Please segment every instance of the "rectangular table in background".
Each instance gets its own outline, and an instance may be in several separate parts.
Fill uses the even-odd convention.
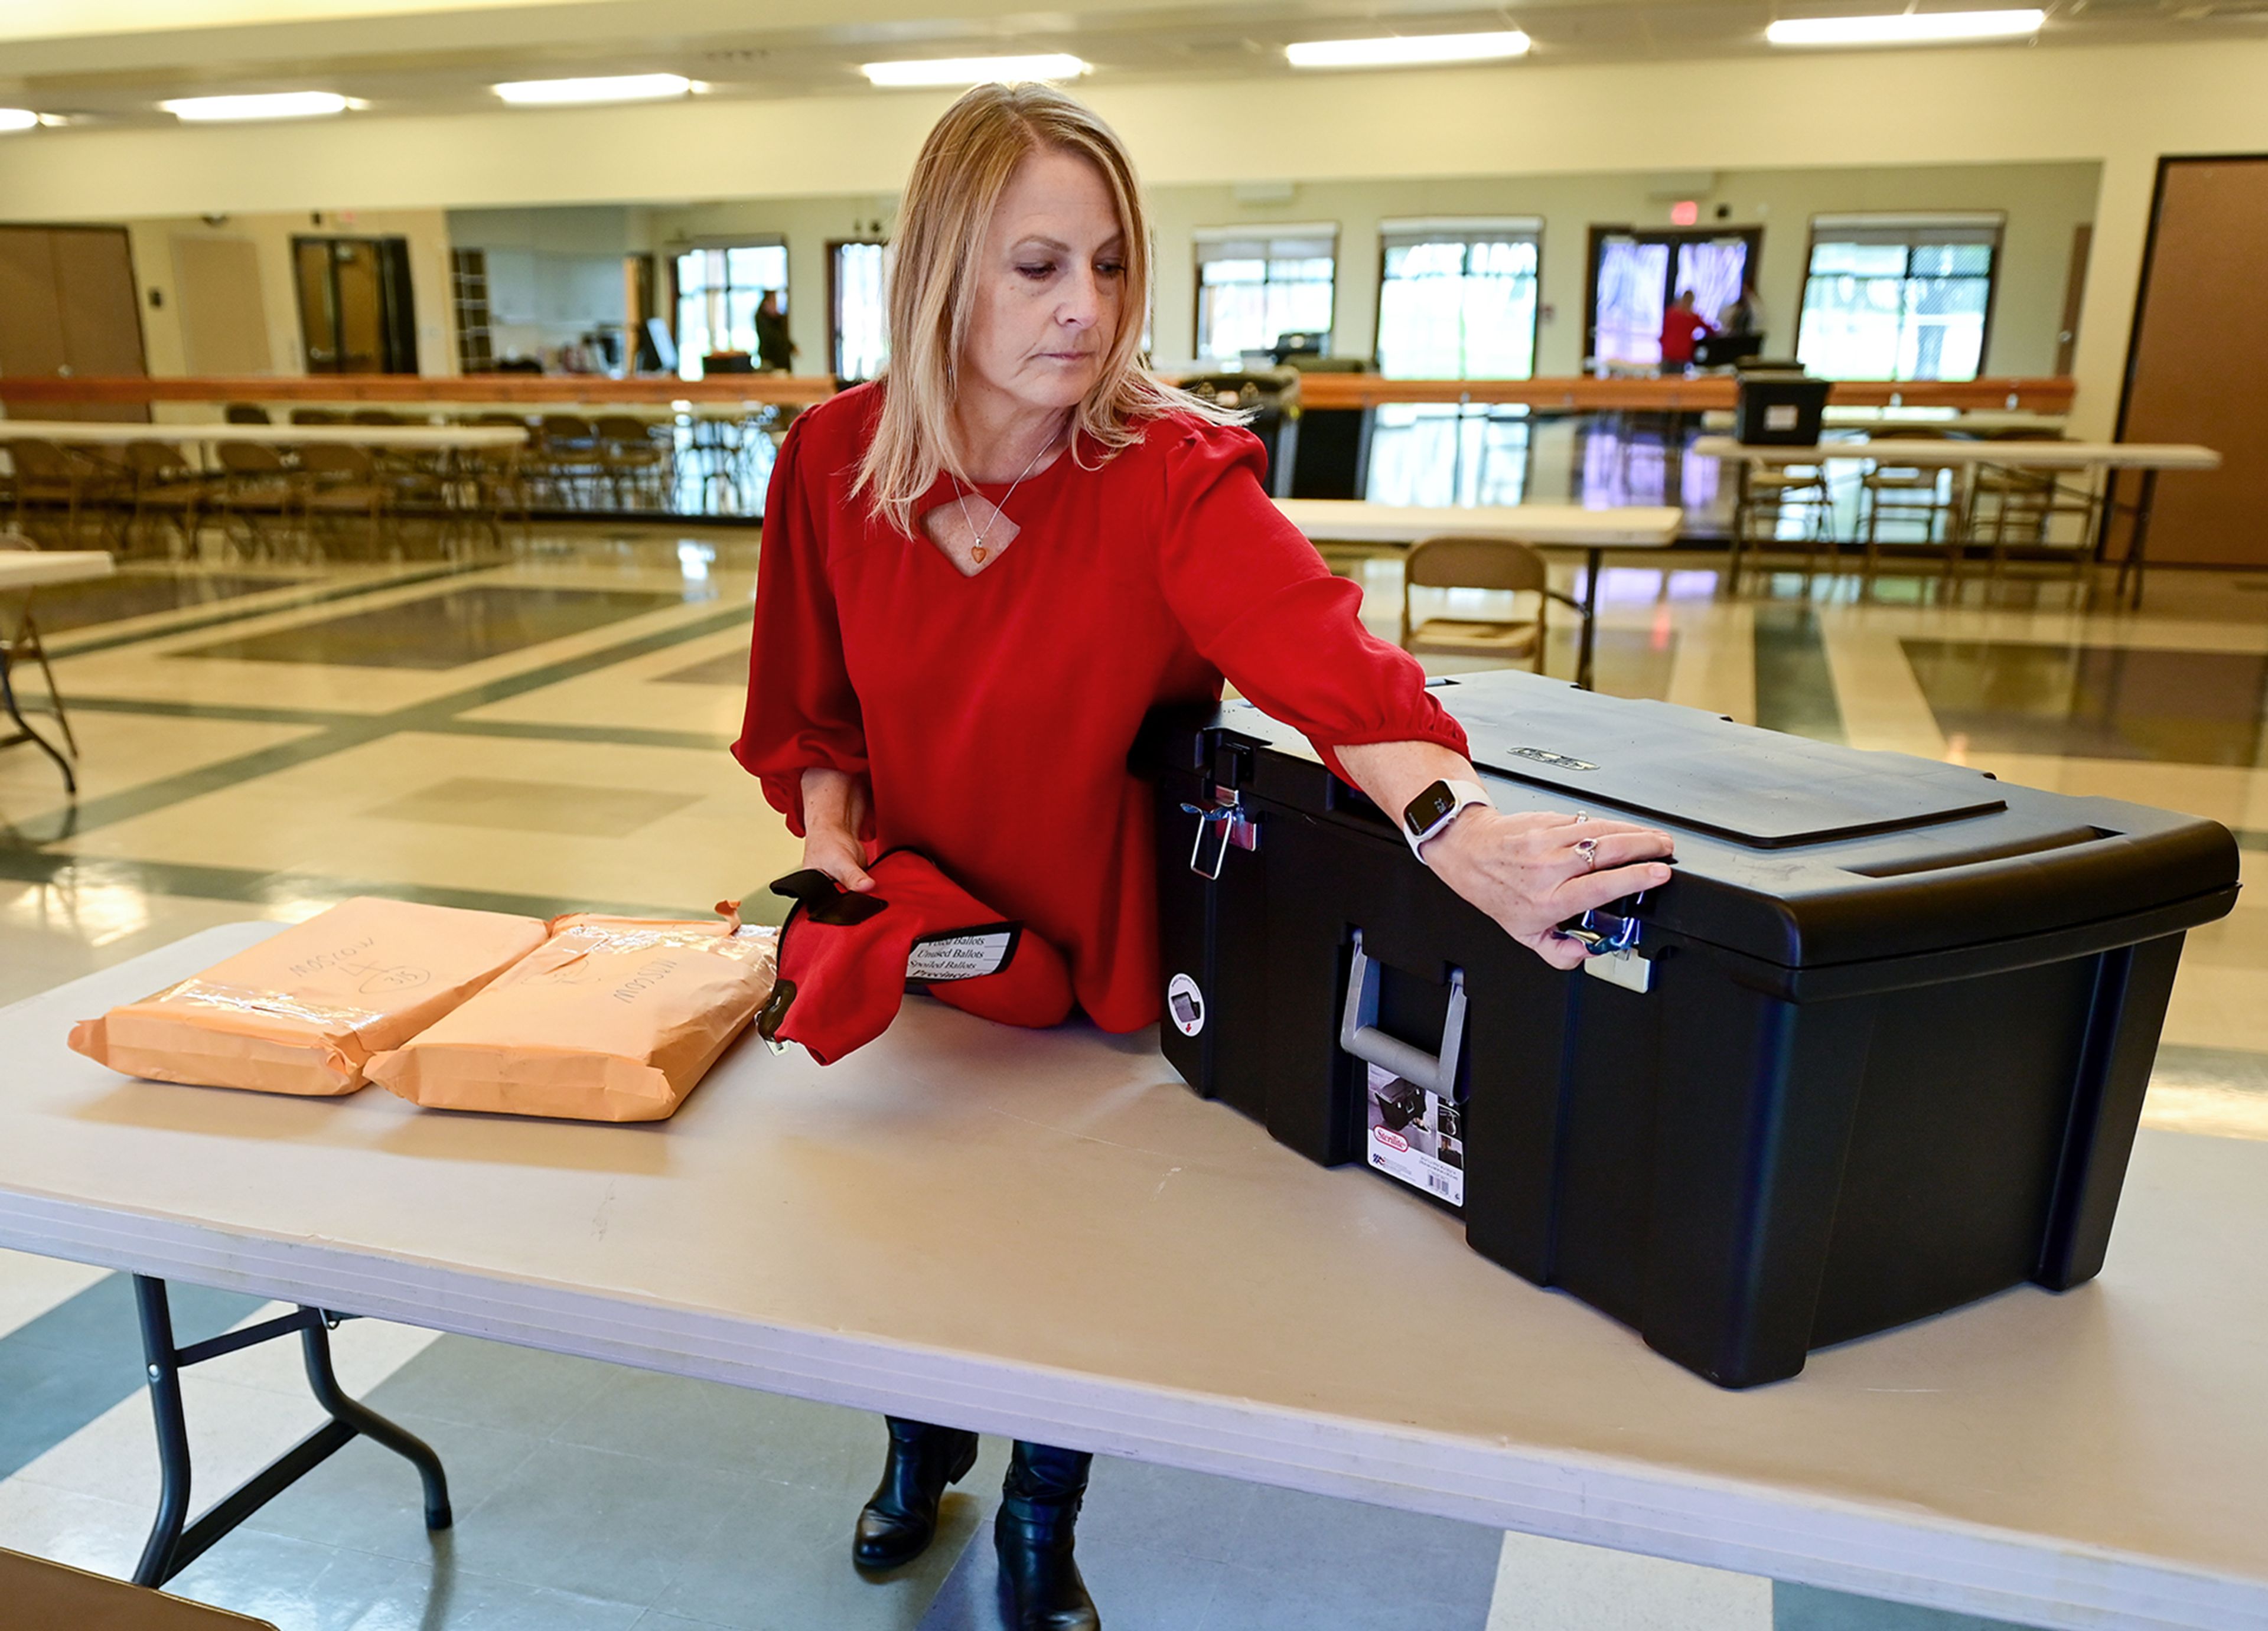
[[[1527,504],[1472,507],[1387,505],[1351,500],[1278,498],[1275,504],[1312,541],[1408,545],[1434,536],[1500,537],[1543,548],[1581,548],[1587,556],[1576,684],[1587,689],[1593,681],[1597,592],[1605,549],[1665,548],[1677,541],[1683,511],[1669,506],[1630,506],[1594,509],[1569,504]]]
[[[2086,473],[2089,482],[2118,471],[2138,471],[2141,482],[2132,511],[2135,518],[2127,551],[2119,562],[2116,591],[2123,595],[2130,567],[2134,576],[2133,605],[2140,605],[2148,527],[2158,476],[2163,472],[2213,470],[2222,463],[2220,452],[2199,445],[2015,439],[1999,440],[1900,438],[1888,435],[1799,445],[1746,444],[1727,436],[1704,436],[1692,444],[1693,453],[1737,464],[1744,500],[1749,470],[1764,466],[1860,460],[1892,467],[1906,462],[1965,467],[1971,472],[1986,465],[2002,469]],[[2107,505],[2093,545],[2099,560],[2110,521]]]
[[[69,1024],[202,969],[276,926],[216,929],[0,1011],[0,1245],[168,1278],[2027,1624],[2217,1631],[2268,1628],[2268,1412],[2260,1407],[2268,1303],[2268,1143],[2145,1132],[2102,1276],[2062,1297],[2022,1288],[1964,1311],[1818,1354],[1792,1383],[1731,1394],[1685,1373],[1608,1319],[1495,1267],[1466,1247],[1456,1217],[1360,1167],[1322,1170],[1178,1083],[1148,1038],[1005,1029],[914,997],[886,1038],[828,1069],[743,1040],[671,1122],[615,1127],[422,1112],[375,1089],[340,1100],[298,1099],[129,1081],[66,1050]]]

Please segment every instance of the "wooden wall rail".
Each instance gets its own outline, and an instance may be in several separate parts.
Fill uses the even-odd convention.
[[[1731,408],[1735,401],[1735,381],[1723,375],[1682,379],[1573,377],[1507,380],[1404,379],[1366,374],[1317,372],[1300,376],[1300,406],[1314,409],[1366,408],[1391,403],[1518,404],[1572,411],[1631,409],[1666,411]],[[1962,382],[1837,381],[1830,400],[1841,406],[1898,406],[2066,412],[2076,389],[2071,378],[1991,378]]]
[[[464,376],[352,375],[168,378],[0,377],[0,400],[11,403],[291,402],[605,404],[722,401],[810,406],[833,394],[834,383],[824,376],[725,375],[692,382],[665,377],[541,376],[491,373]],[[1308,408],[1357,408],[1391,403],[1525,404],[1544,409],[1695,411],[1734,406],[1735,382],[1724,375],[1686,379],[1559,378],[1513,380],[1390,379],[1375,374],[1315,373],[1300,377],[1300,404]],[[2075,388],[2069,378],[1993,378],[1962,382],[1837,382],[1830,400],[1838,404],[2068,412]]]
[[[575,404],[696,402],[739,402],[806,406],[826,400],[836,389],[829,378],[785,375],[722,375],[692,382],[664,376],[615,379],[600,376],[487,373],[453,377],[378,374],[171,378],[61,378],[22,376],[0,378],[0,400],[11,403],[291,402],[399,404]]]

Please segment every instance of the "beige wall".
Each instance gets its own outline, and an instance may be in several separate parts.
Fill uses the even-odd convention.
[[[831,241],[870,238],[878,220],[886,232],[895,222],[895,192],[866,192],[831,197],[766,198],[711,202],[678,209],[655,208],[648,212],[647,244],[661,262],[697,245],[747,235],[779,235],[785,239],[789,258],[788,312],[792,337],[798,349],[796,371],[820,374],[830,372],[827,245]]]
[[[1554,67],[1539,61],[1498,67],[1196,83],[1097,84],[1087,94],[1129,140],[1153,186],[1650,171],[2101,161],[2095,259],[2078,356],[2080,430],[2107,429],[2115,412],[2157,158],[2167,152],[2268,151],[2268,40],[2151,47],[2000,47],[1781,55],[1729,62],[1701,82],[1684,62]],[[45,131],[10,140],[0,160],[0,219],[116,219],[206,211],[281,212],[349,205],[366,210],[560,202],[681,202],[692,180],[706,198],[889,195],[947,95],[909,92],[449,117],[352,117],[295,128],[287,142],[270,129]]]
[[[291,239],[298,235],[402,236],[409,239],[420,368],[424,374],[455,372],[456,351],[449,288],[448,241],[445,213],[438,209],[323,212],[318,225],[310,212],[228,215],[216,222],[195,217],[165,216],[127,219],[137,281],[143,292],[145,354],[153,375],[178,375],[187,371],[175,279],[174,240],[182,237],[213,236],[246,239],[254,244],[273,371],[288,376],[306,372],[291,256]],[[150,305],[153,290],[162,297],[162,305]]]
[[[1194,356],[1194,231],[1206,227],[1336,222],[1340,231],[1332,347],[1340,355],[1370,355],[1377,312],[1380,221],[1398,217],[1534,216],[1543,219],[1539,298],[1551,314],[1539,324],[1537,373],[1575,374],[1581,362],[1588,231],[1594,224],[1666,226],[1675,197],[1694,198],[1710,224],[1719,202],[1733,209],[1725,225],[1764,228],[1761,286],[1776,348],[1792,347],[1812,215],[1851,211],[2004,210],[2008,215],[1985,371],[2016,375],[2051,372],[2074,226],[2092,220],[2099,169],[2094,163],[1677,173],[1683,187],[1669,188],[1661,173],[1301,181],[1282,202],[1243,203],[1232,185],[1154,186],[1151,190],[1159,268],[1152,329],[1154,355],[1166,361]],[[791,316],[805,370],[823,371],[827,337],[825,244],[892,221],[894,197],[863,195],[835,199],[753,199],[650,212],[651,243],[664,254],[703,238],[784,234],[791,252]]]
[[[1192,229],[1269,222],[1339,224],[1333,346],[1342,355],[1369,356],[1373,348],[1380,277],[1379,221],[1395,217],[1540,217],[1543,220],[1538,299],[1550,312],[1538,323],[1537,374],[1576,374],[1582,360],[1589,229],[1594,224],[1668,227],[1670,204],[1681,196],[1698,202],[1703,225],[1763,229],[1759,283],[1774,351],[1792,353],[1812,215],[1851,211],[2006,210],[2007,221],[1985,372],[2039,375],[2051,371],[2073,227],[2092,219],[2099,167],[2085,164],[1735,171],[1657,178],[1658,173],[1545,176],[1409,178],[1391,181],[1301,182],[1285,202],[1243,206],[1230,186],[1159,187],[1154,202],[1161,266],[1153,333],[1160,357],[1192,356],[1195,292]],[[1732,210],[1724,223],[1713,219],[1719,203]]]

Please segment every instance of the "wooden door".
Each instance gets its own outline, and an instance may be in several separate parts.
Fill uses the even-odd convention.
[[[55,377],[140,378],[146,374],[137,290],[126,231],[121,227],[0,227],[0,374]],[[82,420],[148,421],[148,406],[136,403],[44,403],[17,416]]]
[[[2260,504],[2258,472],[2268,464],[2268,394],[2260,390],[2268,349],[2260,318],[2262,282],[2268,270],[2268,155],[2162,161],[2118,427],[2121,440],[2201,444],[2220,451],[2224,463],[2216,472],[2167,474],[2159,479],[2148,545],[2150,560],[2254,568],[2268,565],[2268,514]],[[2132,494],[2137,485],[2131,476],[2121,482],[2122,494]]]
[[[306,369],[310,373],[418,372],[416,327],[406,239],[295,238],[292,243]]]
[[[177,233],[173,239],[176,298],[187,371],[190,375],[232,377],[270,373],[273,366],[257,246],[250,239]]]

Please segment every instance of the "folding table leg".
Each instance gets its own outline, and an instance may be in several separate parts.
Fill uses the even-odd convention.
[[[33,619],[27,596],[18,643],[22,649],[28,650],[37,662],[44,677],[57,722],[70,753],[74,759],[78,758],[79,751],[68,716],[62,694],[55,681],[44,646]]]
[[[67,792],[76,795],[76,776],[69,759],[27,721],[20,709],[12,680],[12,653],[7,642],[0,639],[0,706],[15,727],[14,734],[0,739],[0,747],[28,742],[37,746],[55,763],[63,775]]]
[[[161,1488],[158,1512],[132,1580],[154,1589],[176,1575],[281,1492],[359,1435],[370,1438],[412,1462],[423,1481],[425,1521],[429,1530],[446,1529],[453,1522],[444,1469],[430,1445],[342,1392],[333,1368],[327,1332],[337,1317],[305,1305],[287,1315],[181,1348],[175,1344],[165,1281],[136,1275],[135,1286],[159,1454]],[[310,1389],[330,1417],[324,1425],[217,1502],[192,1524],[188,1519],[193,1473],[179,1373],[188,1365],[294,1333],[299,1334]]]

